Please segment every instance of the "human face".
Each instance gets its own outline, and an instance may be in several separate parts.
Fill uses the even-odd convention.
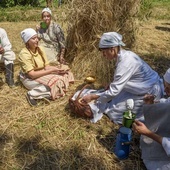
[[[170,84],[168,84],[165,80],[164,83],[164,90],[168,97],[170,97]]]
[[[35,51],[38,46],[38,40],[39,42],[38,37],[39,36],[35,35],[34,36],[30,38],[28,42],[28,46],[31,51],[35,52]]]
[[[112,48],[101,49],[101,51],[103,55],[103,57],[104,57],[109,60],[116,59],[117,57],[117,48],[115,47],[110,47]]]
[[[46,12],[43,12],[42,16],[42,20],[48,25],[49,25],[51,21],[51,17],[50,13]]]

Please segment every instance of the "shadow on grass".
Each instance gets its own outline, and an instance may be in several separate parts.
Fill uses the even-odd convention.
[[[170,32],[170,28],[166,27],[156,26],[155,28],[159,30],[164,31]]]
[[[158,74],[162,77],[165,73],[168,68],[170,68],[170,56],[164,56],[157,54],[158,55],[152,54],[148,55],[147,55],[140,57],[145,61],[157,72],[158,72]]]
[[[3,159],[4,154],[3,156],[3,151],[7,142],[11,139],[7,134],[2,133],[2,135],[0,135],[0,154],[1,152],[0,157],[0,165],[4,164],[3,163],[3,161],[4,157]]]
[[[26,170],[30,169],[31,170],[50,170],[71,169],[106,169],[106,168],[103,161],[99,158],[95,157],[89,157],[85,154],[83,153],[83,149],[79,146],[76,145],[72,146],[70,145],[65,147],[64,150],[51,148],[52,147],[45,147],[44,149],[40,143],[41,138],[37,136],[33,138],[28,140],[29,139],[23,139],[18,143],[16,157],[22,169]]]
[[[170,25],[170,23],[162,23],[162,25]]]
[[[137,167],[140,167],[140,170],[146,170],[146,168],[141,158],[141,152],[139,146],[140,143],[139,142],[140,138],[138,137],[141,137],[132,133],[132,141],[131,141],[129,157],[128,158],[123,160],[119,160],[116,156],[115,154],[115,156],[118,161],[122,162],[122,169],[120,170],[136,170]],[[104,136],[101,136],[99,131],[99,135],[96,138],[101,145],[107,149],[110,154],[114,154],[114,150],[116,146],[116,139],[118,131],[118,129],[115,129],[108,134]],[[133,165],[132,163],[133,161]]]

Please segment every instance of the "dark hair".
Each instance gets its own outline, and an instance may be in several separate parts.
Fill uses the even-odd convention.
[[[116,48],[114,47],[109,47],[107,48],[99,48],[99,51],[105,50],[113,48]],[[120,46],[115,46],[118,47],[118,53],[120,50]]]

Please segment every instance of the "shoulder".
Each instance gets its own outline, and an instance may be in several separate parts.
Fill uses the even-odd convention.
[[[43,51],[44,49],[44,47],[40,45],[39,44],[39,49]]]
[[[23,53],[29,53],[29,51],[25,46],[20,52],[20,54]]]
[[[52,20],[50,24],[54,26],[58,26],[60,25],[56,22]]]
[[[120,51],[120,58],[122,58],[122,60],[127,61],[133,62],[137,62],[138,63],[142,61],[142,60],[136,53],[129,50],[124,50],[124,49]]]
[[[52,25],[50,26],[54,28],[53,29],[61,30],[61,26],[57,23],[53,21],[52,21],[50,25]]]
[[[126,56],[135,56],[140,57],[134,52],[129,50],[121,49],[120,52],[121,55]]]
[[[2,34],[6,34],[6,30],[2,28],[0,28],[0,33]]]
[[[135,53],[131,51],[127,50],[121,49],[118,55],[119,59],[118,60],[118,65],[126,67],[130,67],[132,68],[137,67],[135,68],[139,67],[143,63],[140,57]]]
[[[21,59],[28,58],[30,56],[31,58],[31,55],[27,48],[26,47],[22,49],[19,54],[19,58]]]

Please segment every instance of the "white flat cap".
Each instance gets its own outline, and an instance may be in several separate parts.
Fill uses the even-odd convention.
[[[122,41],[122,35],[121,35],[116,32],[107,32],[103,34],[100,40],[99,44],[99,48],[107,48],[119,46],[125,46],[125,45]]]

